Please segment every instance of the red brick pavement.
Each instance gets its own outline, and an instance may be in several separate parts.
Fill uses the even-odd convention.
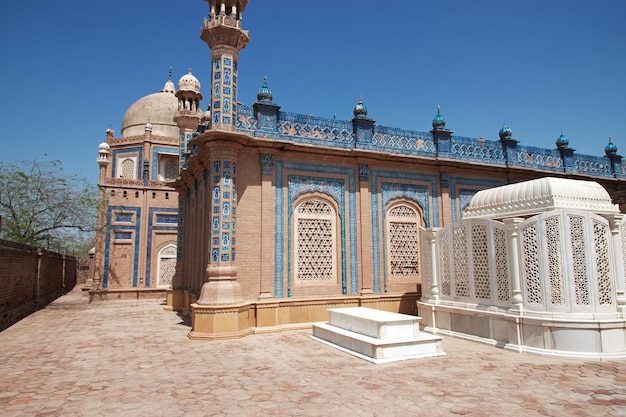
[[[73,292],[0,333],[0,416],[367,416],[626,416],[626,361],[593,362],[524,355],[465,340],[444,338],[443,346],[448,356],[375,365],[310,339],[310,330],[253,336],[233,341],[192,341],[187,338],[188,326],[177,314],[163,311],[163,302],[158,300],[112,302],[88,305],[78,292]]]

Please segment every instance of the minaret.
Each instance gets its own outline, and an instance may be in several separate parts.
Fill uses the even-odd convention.
[[[201,39],[208,44],[212,51],[211,102],[212,117],[211,128],[223,130],[235,130],[237,116],[238,53],[249,43],[249,31],[241,29],[241,22],[242,14],[249,0],[203,0],[210,4],[210,11],[209,18],[205,18],[203,27],[201,31]]]
[[[189,140],[193,137],[193,133],[197,127],[203,114],[200,108],[200,102],[203,97],[200,91],[201,86],[199,81],[192,73],[191,67],[188,73],[178,80],[178,90],[175,94],[178,99],[178,109],[175,115],[174,120],[178,125],[180,132],[180,168],[182,169],[186,161],[186,156],[189,152],[188,145]],[[171,77],[171,69],[170,71],[170,79]]]

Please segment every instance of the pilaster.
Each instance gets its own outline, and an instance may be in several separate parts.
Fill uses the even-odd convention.
[[[516,217],[502,220],[506,227],[509,250],[508,256],[510,268],[509,272],[511,281],[511,309],[509,310],[522,313],[523,309],[523,298],[521,286],[521,280],[519,254],[519,224],[523,222],[525,219]]]
[[[623,220],[624,214],[620,213],[615,213],[613,214],[606,214],[602,215],[609,221],[611,235],[613,252],[613,256],[615,268],[616,296],[618,311],[626,314],[626,286],[624,274],[624,255],[620,231],[620,227]]]

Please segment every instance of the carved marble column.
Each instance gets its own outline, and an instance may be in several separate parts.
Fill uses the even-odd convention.
[[[511,277],[511,289],[512,293],[511,298],[511,310],[522,312],[523,310],[523,299],[521,287],[520,265],[519,258],[519,224],[522,223],[525,219],[516,217],[512,218],[503,219],[503,223],[506,225],[508,244],[509,242],[509,261]]]
[[[616,298],[618,311],[625,313],[626,311],[626,287],[624,273],[624,264],[622,242],[620,232],[620,228],[624,215],[620,213],[616,213],[614,214],[607,214],[603,215],[609,222],[611,233],[613,252],[613,256],[615,268],[616,292]]]
[[[435,304],[439,304],[439,292],[438,263],[439,255],[437,251],[436,241],[438,232],[441,228],[430,228],[426,230],[426,238],[430,248],[430,252],[431,274],[431,281],[429,290],[429,296],[427,301]]]

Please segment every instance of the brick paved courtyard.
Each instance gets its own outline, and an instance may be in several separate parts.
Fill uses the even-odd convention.
[[[0,416],[410,416],[626,416],[626,361],[602,362],[558,359],[519,354],[473,342],[445,337],[442,344],[448,356],[375,365],[310,339],[310,331],[296,331],[265,335],[254,335],[240,340],[212,342],[188,340],[189,325],[176,314],[163,311],[163,302],[159,300],[109,302],[89,305],[78,291],[74,291],[1,333],[0,338]]]

